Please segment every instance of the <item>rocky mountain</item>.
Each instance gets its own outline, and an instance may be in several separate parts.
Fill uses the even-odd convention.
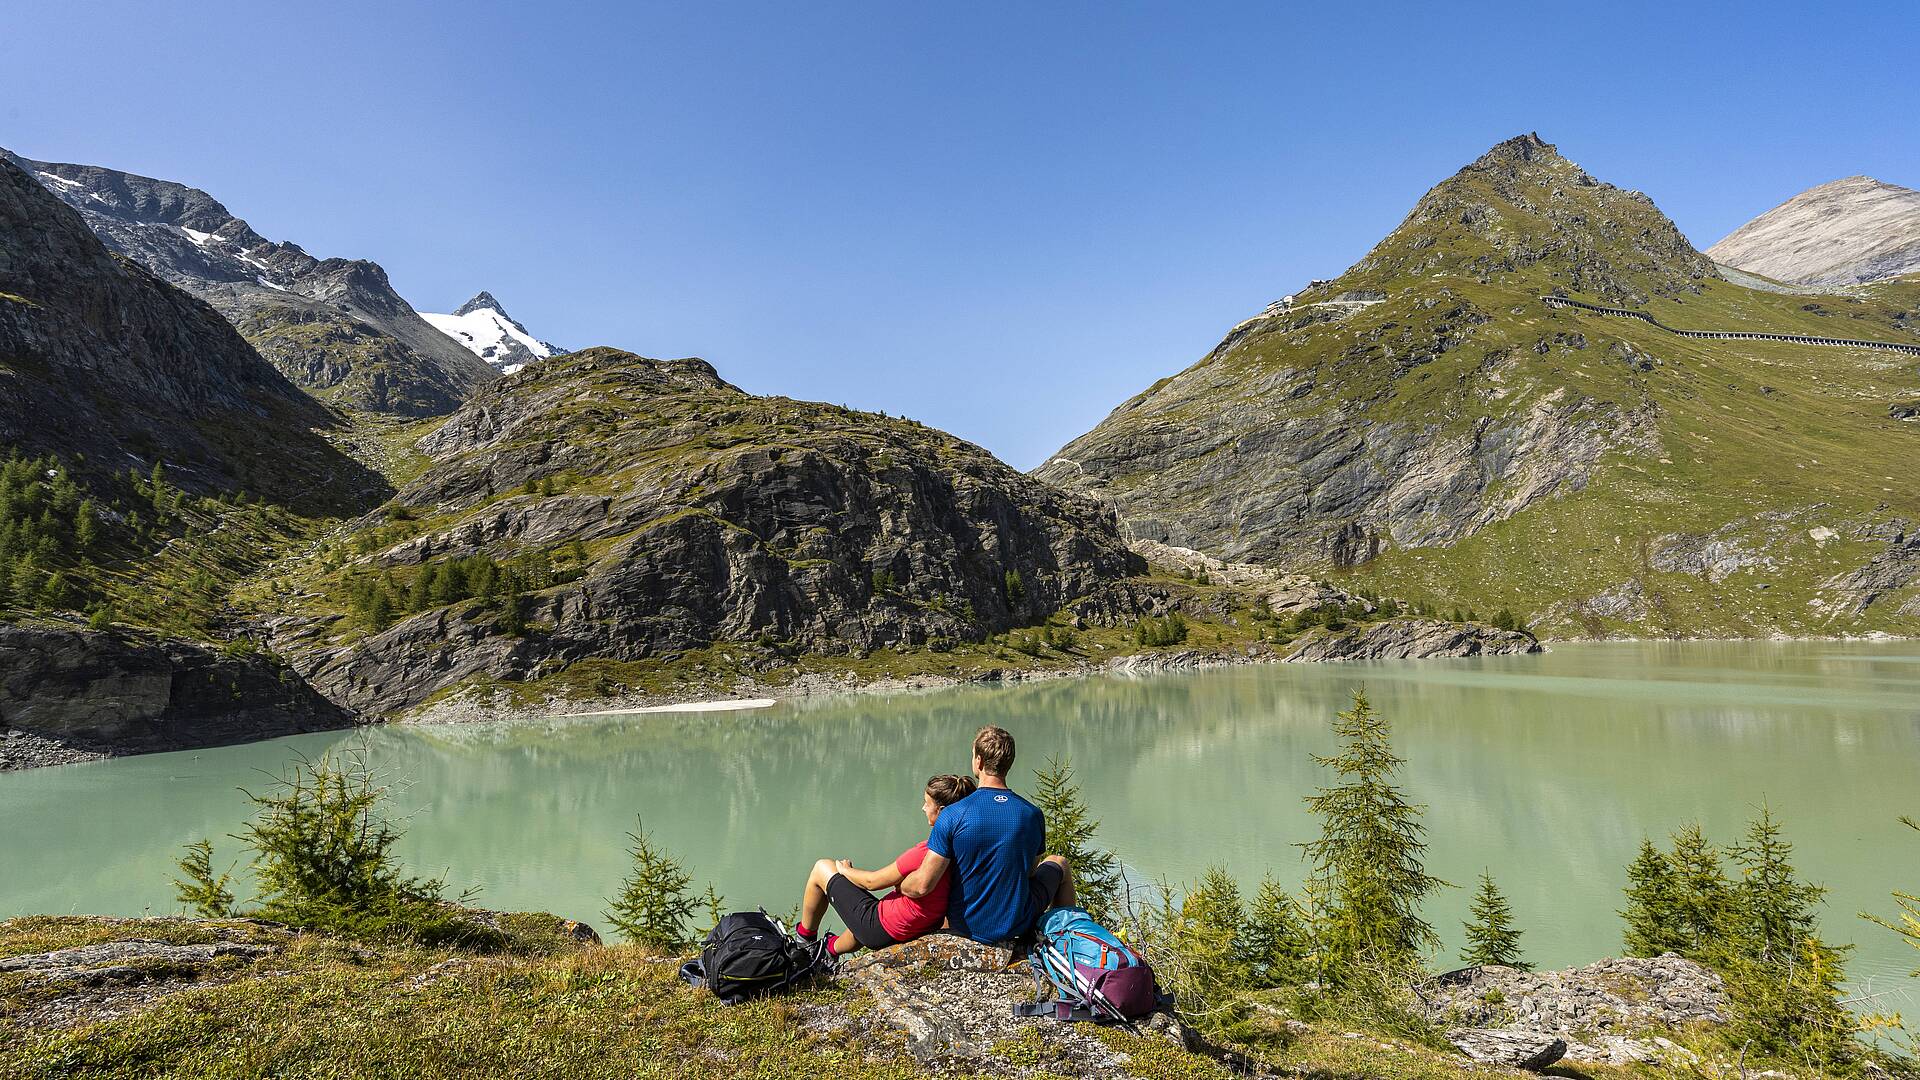
[[[858,654],[885,647],[941,647],[1045,619],[1068,599],[1146,567],[1122,542],[1111,512],[1013,471],[979,448],[913,422],[821,404],[746,394],[699,360],[654,360],[596,347],[533,366],[487,389],[419,443],[434,462],[381,513],[362,520],[348,542],[355,559],[302,585],[313,604],[274,623],[275,644],[331,699],[368,713],[403,709],[458,683],[537,678],[583,659],[636,663],[722,642],[753,646],[771,666],[803,654]],[[421,608],[388,626],[382,615]]]
[[[314,433],[337,419],[268,364],[208,305],[167,284],[135,262],[111,254],[79,215],[11,162],[0,161],[0,448],[61,455],[84,473],[142,472],[163,461],[179,485],[199,492],[250,492],[317,512],[347,508],[385,485]]]
[[[1904,554],[1915,527],[1895,509],[1913,506],[1914,482],[1900,463],[1920,432],[1895,418],[1920,392],[1911,360],[1894,351],[1685,337],[1662,327],[1920,343],[1920,283],[1898,282],[1831,299],[1757,291],[1725,280],[1645,195],[1602,183],[1531,134],[1503,142],[1425,194],[1399,226],[1342,276],[1301,290],[1237,326],[1198,363],[1151,386],[1039,467],[1036,476],[1114,505],[1129,535],[1296,571],[1347,573],[1400,597],[1507,606],[1554,633],[1758,633],[1920,625],[1920,561]],[[1650,314],[1662,325],[1543,302],[1547,294]],[[1888,561],[1902,568],[1890,578],[1868,568]],[[1861,574],[1891,588],[1860,588]]]
[[[1920,192],[1861,176],[1852,176],[1814,187],[1751,220],[1708,249],[1707,254],[1720,263],[1785,282],[1807,285],[1838,286],[1886,280],[1920,270]]]
[[[262,354],[294,382],[330,402],[370,411],[417,417],[447,414],[498,373],[422,319],[393,289],[382,267],[366,260],[318,259],[293,244],[266,240],[207,193],[184,185],[94,166],[33,161],[0,151],[75,210],[110,249],[137,261],[165,281],[212,304]]]
[[[518,322],[507,315],[503,305],[488,292],[483,290],[450,314],[422,313],[422,318],[504,374],[510,374],[536,360],[545,359],[565,350],[535,338]]]

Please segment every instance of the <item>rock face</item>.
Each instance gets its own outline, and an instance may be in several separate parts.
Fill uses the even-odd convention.
[[[313,432],[336,419],[276,372],[212,309],[132,263],[111,255],[77,214],[9,161],[0,160],[0,446],[86,458],[79,472],[146,470],[164,460],[177,484],[201,491],[242,489],[319,512],[349,506],[386,485]]]
[[[436,463],[401,492],[396,502],[429,528],[371,552],[357,571],[408,579],[433,561],[482,553],[499,560],[586,561],[526,598],[529,633],[504,634],[497,608],[476,602],[433,607],[371,637],[334,645],[322,624],[281,623],[276,639],[323,693],[358,710],[392,712],[475,675],[522,680],[587,657],[636,662],[724,641],[827,654],[965,640],[1037,621],[1104,582],[1144,570],[1144,562],[1124,547],[1110,511],[1021,475],[976,447],[910,421],[739,391],[699,360],[654,361],[610,349],[588,349],[534,366],[487,390],[419,443]]]
[[[1673,325],[1902,343],[1914,341],[1912,287],[1895,282],[1846,299],[1757,291],[1726,281],[1645,195],[1602,183],[1533,135],[1503,142],[1425,194],[1398,227],[1337,279],[1315,282],[1232,329],[1208,355],[1124,403],[1036,470],[1035,476],[1114,505],[1128,536],[1292,574],[1343,571],[1342,588],[1539,615],[1557,609],[1545,632],[1581,634],[1832,632],[1805,608],[1817,579],[1806,563],[1761,549],[1757,511],[1866,515],[1908,493],[1893,449],[1911,437],[1885,404],[1919,390],[1910,365],[1865,350],[1827,349],[1816,366],[1787,344],[1682,338],[1641,322],[1549,307],[1546,294],[1647,311]],[[1700,537],[1688,550],[1654,551],[1658,539]],[[1787,579],[1796,595],[1757,595]],[[1906,629],[1873,612],[1870,629]]]
[[[548,358],[565,350],[533,337],[526,328],[507,314],[503,306],[491,293],[482,291],[450,314],[422,313],[424,319],[503,374],[510,374],[535,361]]]
[[[1530,633],[1502,630],[1474,623],[1456,623],[1428,619],[1402,618],[1373,624],[1343,632],[1308,638],[1284,657],[1290,662],[1458,658],[1485,655],[1503,655],[1540,652],[1542,647]]]
[[[172,750],[229,744],[347,726],[351,718],[316,693],[291,671],[259,655],[231,655],[184,641],[76,629],[0,624],[0,770],[73,760],[87,756]]]
[[[1670,1042],[1638,1035],[1649,1029],[1671,1030],[1696,1023],[1724,1023],[1726,998],[1720,977],[1699,964],[1670,954],[1656,958],[1618,958],[1564,971],[1534,973],[1496,966],[1463,969],[1441,976],[1419,989],[1432,1018],[1455,1029],[1448,1034],[1489,1047],[1502,1040],[1520,1047],[1526,1040],[1563,1041],[1567,1058],[1578,1061],[1616,1063],[1657,1060],[1679,1051]],[[1480,1038],[1498,1030],[1503,1040]]]
[[[1920,192],[1859,175],[1816,186],[1749,221],[1706,250],[1715,261],[1781,281],[1806,285],[1836,286],[1885,280],[1920,270]]]
[[[93,166],[30,161],[0,149],[0,155],[35,177],[45,188],[75,210],[109,248],[141,264],[163,280],[210,303],[287,377],[334,403],[406,416],[432,416],[449,412],[498,373],[426,322],[394,291],[381,266],[364,260],[316,259],[294,244],[268,241],[205,192],[183,185]]]

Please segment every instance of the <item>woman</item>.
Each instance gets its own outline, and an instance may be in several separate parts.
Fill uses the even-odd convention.
[[[882,869],[865,871],[853,867],[848,861],[821,859],[815,863],[806,886],[794,932],[803,944],[816,942],[823,917],[830,903],[849,933],[826,935],[825,950],[829,957],[844,956],[862,947],[878,949],[919,937],[943,924],[946,912],[949,882],[943,878],[928,895],[916,899],[904,896],[896,888],[905,877],[919,867],[929,851],[923,840]],[[925,788],[922,809],[929,827],[937,820],[942,809],[973,793],[977,785],[973,777],[956,775],[932,776]],[[883,898],[875,897],[874,890],[893,890]]]

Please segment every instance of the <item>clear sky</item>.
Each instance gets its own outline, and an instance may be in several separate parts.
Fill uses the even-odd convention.
[[[317,255],[376,259],[417,308],[446,311],[484,287],[535,333],[570,347],[610,343],[652,356],[702,355],[743,388],[905,414],[965,436],[1028,469],[1148,384],[1197,360],[1236,322],[1308,279],[1338,273],[1395,225],[1424,190],[1501,139],[1533,129],[1604,180],[1648,192],[1701,247],[1805,187],[1857,172],[1920,188],[1920,68],[1912,62],[1920,11],[1913,3],[1407,4],[1014,4],[448,3],[231,4],[20,0],[0,23],[0,144],[33,158],[100,164],[204,187],[269,238],[295,241]]]

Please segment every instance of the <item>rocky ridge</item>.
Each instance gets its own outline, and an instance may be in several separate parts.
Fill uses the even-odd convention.
[[[1814,286],[1842,286],[1886,280],[1920,270],[1920,192],[1863,176],[1852,176],[1812,187],[1742,225],[1705,252],[1719,262],[1783,282]]]
[[[611,349],[588,349],[530,368],[487,390],[419,443],[435,464],[396,496],[406,536],[372,551],[356,570],[407,577],[432,561],[469,556],[585,559],[560,582],[525,597],[532,633],[502,634],[497,611],[478,603],[435,607],[371,635],[338,642],[331,620],[276,620],[274,638],[323,692],[352,708],[378,713],[402,709],[471,677],[521,680],[586,657],[631,662],[722,641],[763,644],[775,650],[838,653],[963,641],[1043,620],[1068,599],[1145,568],[1121,541],[1109,512],[1012,471],[980,449],[918,424],[829,406],[744,394],[699,360],[654,361]],[[392,511],[357,526],[363,533],[391,525]]]
[[[292,243],[268,241],[206,192],[181,184],[95,166],[32,161],[0,149],[0,153],[74,210],[111,250],[134,260],[168,283],[210,303],[288,378],[330,401],[370,411],[417,417],[445,414],[498,373],[421,318],[393,288],[381,266],[367,260],[318,259]]]
[[[78,215],[9,161],[0,160],[0,446],[61,454],[87,472],[146,470],[163,461],[180,485],[200,492],[245,490],[314,511],[347,507],[385,485],[314,433],[338,420],[276,372],[210,306],[166,284],[137,264],[110,254]]]

